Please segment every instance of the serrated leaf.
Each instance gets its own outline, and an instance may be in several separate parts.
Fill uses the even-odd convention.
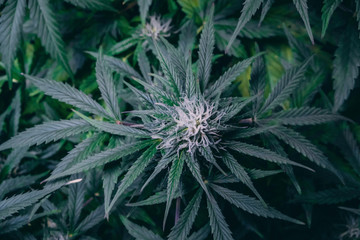
[[[269,118],[266,118],[270,120],[274,119],[277,122],[281,124],[298,126],[311,125],[319,124],[333,121],[342,120],[347,119],[337,114],[331,112],[327,110],[314,107],[303,107],[299,108],[294,108],[286,111],[282,111],[274,114]]]
[[[85,171],[95,168],[99,166],[102,166],[109,162],[117,160],[125,156],[129,155],[138,151],[142,149],[151,144],[148,140],[144,142],[138,142],[127,144],[125,144],[115,148],[106,150],[89,157],[68,169],[64,171],[57,174],[51,175],[47,180],[47,181],[55,179],[69,175]]]
[[[146,199],[138,202],[133,203],[129,203],[125,205],[133,207],[142,206],[146,206],[158,204],[166,202],[167,198],[167,193],[164,189],[164,191],[157,192],[153,195]],[[181,195],[179,190],[175,195],[174,197],[178,197]]]
[[[292,161],[287,158],[267,149],[253,145],[245,143],[237,142],[231,142],[233,143],[229,143],[229,148],[240,153],[259,158],[268,161],[281,164],[287,164],[296,166],[304,168],[309,170],[311,171],[313,170],[301,164]]]
[[[179,185],[180,179],[182,172],[184,163],[184,159],[183,154],[180,154],[180,156],[175,158],[172,162],[172,165],[169,174],[168,178],[167,191],[167,200],[164,217],[163,224],[163,228],[165,228],[165,226],[169,210],[170,210],[172,199],[173,201],[174,196]]]
[[[230,153],[226,152],[223,156],[222,159],[225,164],[235,176],[253,192],[265,206],[266,206],[265,202],[254,186],[252,181],[248,174],[245,170]]]
[[[103,59],[103,56],[100,54],[99,58],[97,59],[96,66],[96,78],[99,88],[102,97],[111,113],[112,117],[116,120],[121,120],[120,108],[118,103],[118,99],[115,88],[114,80],[112,76],[112,72],[110,70],[106,65]]]
[[[74,112],[82,118],[87,122],[96,128],[101,130],[102,131],[117,135],[124,136],[134,137],[139,138],[145,138],[149,137],[149,133],[145,132],[145,131],[132,127],[121,125],[123,124],[118,124],[101,121],[95,120],[88,117],[74,110]]]
[[[314,44],[314,40],[309,20],[308,11],[307,0],[293,0],[294,4],[302,19],[305,25],[306,30],[310,39],[312,43],[313,44]]]
[[[11,174],[12,170],[19,165],[20,162],[25,156],[28,151],[28,147],[17,147],[19,148],[14,148],[10,154],[7,157],[4,163],[0,172],[1,173],[0,176],[3,177],[7,176],[7,175]]]
[[[232,234],[227,223],[226,222],[221,210],[216,201],[213,197],[212,195],[208,195],[207,201],[207,205],[210,221],[211,231],[214,239],[221,240],[233,240]]]
[[[186,240],[205,240],[208,236],[210,232],[210,227],[207,223],[205,226],[200,229],[196,232],[195,232]]]
[[[100,10],[98,11],[104,10],[115,11],[115,9],[111,7],[110,2],[109,2],[106,0],[64,0],[78,7],[86,9],[95,10]]]
[[[259,26],[260,26],[264,19],[266,15],[270,9],[275,0],[265,0],[265,3],[263,3],[262,8],[261,14],[259,22]]]
[[[334,102],[334,111],[338,111],[341,106],[344,102],[349,96],[350,92],[355,86],[355,79],[359,76],[360,58],[360,41],[359,37],[358,32],[355,27],[354,27],[349,24],[344,32],[340,37],[337,50],[335,52],[334,67],[332,76],[334,80],[333,87],[335,91]]]
[[[238,35],[243,28],[246,24],[256,12],[260,6],[262,4],[263,0],[246,0],[243,5],[243,8],[236,27],[230,39],[225,51],[228,52],[228,51]]]
[[[154,144],[148,148],[131,166],[125,175],[120,184],[114,197],[111,202],[109,206],[109,208],[105,215],[109,215],[109,212],[116,202],[117,200],[124,192],[136,179],[144,170],[153,158],[156,152],[157,152],[157,148],[155,147],[159,144]]]
[[[55,14],[52,10],[50,4],[48,0],[29,0],[28,5],[30,12],[30,18],[33,22],[37,30],[37,34],[46,50],[53,57],[58,61],[70,77],[74,77],[72,71],[69,65],[65,50],[65,44],[63,41],[56,21]]]
[[[199,209],[202,197],[203,190],[199,189],[192,199],[186,207],[179,220],[175,226],[172,229],[169,235],[168,236],[168,240],[186,240],[189,233],[194,222]]]
[[[37,145],[54,141],[71,136],[75,135],[92,130],[94,128],[84,120],[72,119],[74,120],[69,120],[53,121],[41,124],[34,127],[28,129],[13,137],[9,140],[5,142],[0,145],[0,151],[11,148],[24,147],[28,147],[33,145]]]
[[[322,30],[321,37],[323,38],[325,35],[328,25],[333,14],[342,1],[343,0],[324,0],[323,2],[322,11],[321,9],[322,15],[321,17],[322,21]]]
[[[214,38],[214,28],[213,21],[214,9],[214,5],[210,8],[210,12],[208,16],[208,20],[206,22],[200,38],[198,57],[199,56],[198,64],[197,79],[200,83],[200,87],[204,90],[206,88],[209,81],[210,76],[211,72],[211,63],[215,41]]]
[[[290,95],[298,86],[303,77],[309,62],[312,58],[310,58],[307,60],[298,67],[294,67],[286,71],[286,72],[276,85],[266,100],[259,112],[264,113],[273,109],[277,106],[285,101]]]
[[[69,218],[69,222],[70,226],[76,226],[80,217],[80,216],[83,206],[85,194],[85,187],[84,180],[80,182],[75,184],[71,184],[69,187],[68,202],[67,207]],[[81,176],[80,175],[76,175],[69,180],[73,180],[81,178]]]
[[[336,204],[348,201],[353,199],[357,199],[360,197],[360,193],[359,189],[352,188],[348,187],[344,187],[344,188],[333,189],[329,189],[321,191],[306,195],[307,196],[301,196],[296,199],[297,201],[315,204]]]
[[[1,182],[0,187],[0,199],[3,199],[4,196],[9,193],[18,189],[25,188],[23,187],[29,186],[36,182],[37,180],[43,176],[43,174],[38,174],[40,175],[29,175],[19,176],[14,178],[10,178],[5,180]]]
[[[325,155],[314,145],[312,143],[299,133],[289,128],[279,126],[279,127],[270,130],[273,134],[293,148],[300,153],[316,164],[331,171],[343,182],[343,178],[341,175],[336,169],[329,161]]]
[[[214,83],[207,91],[207,96],[205,97],[210,98],[215,97],[223,92],[226,88],[230,86],[230,85],[242,72],[246,70],[255,59],[261,55],[262,54],[257,54],[257,55],[239,62],[233,66],[229,69],[220,77]]]
[[[22,31],[22,26],[24,21],[26,6],[26,0],[15,0],[13,1],[7,1],[4,9],[2,10],[0,20],[0,45],[1,59],[5,66],[6,71],[8,76],[8,81],[11,89],[12,83],[12,75],[11,70],[19,44],[20,39]]]
[[[203,189],[208,196],[209,194],[208,190],[207,188],[202,178],[202,177],[199,164],[196,159],[195,159],[193,155],[189,156],[186,153],[185,155],[185,161],[193,176],[196,179],[199,184]]]
[[[152,0],[139,0],[136,2],[138,2],[140,13],[140,17],[143,24],[145,23],[146,18],[148,14],[149,9],[152,2]]]
[[[102,205],[100,205],[82,220],[77,227],[74,232],[77,234],[81,234],[81,233],[85,232],[93,227],[99,223],[104,220],[104,206]]]
[[[113,46],[112,46],[108,52],[108,54],[113,55],[121,54],[122,53],[138,43],[140,41],[136,38],[130,37],[131,38],[127,38],[117,43]]]
[[[342,143],[344,144],[340,144],[342,152],[345,157],[345,158],[350,164],[357,174],[360,176],[360,149],[354,136],[350,129],[347,126],[343,131],[343,136],[345,140],[346,141]]]
[[[111,198],[112,194],[113,191],[117,182],[118,177],[123,173],[123,169],[122,169],[119,167],[111,169],[109,169],[104,171],[103,178],[104,199],[105,211],[107,212],[109,208]]]
[[[298,224],[305,224],[300,221],[287,216],[276,210],[270,207],[264,207],[260,201],[245,195],[241,194],[229,189],[214,184],[210,184],[211,188],[215,190],[218,194],[235,206],[249,213],[267,218],[274,218],[284,220]]]
[[[46,94],[58,100],[71,105],[77,107],[82,110],[98,115],[106,117],[111,117],[104,108],[90,97],[84,93],[76,89],[65,83],[59,82],[53,80],[49,80],[28,75],[23,75],[42,91]]]
[[[162,240],[162,238],[158,235],[154,233],[150,230],[144,227],[138,225],[130,221],[125,217],[124,216],[120,216],[120,218],[122,222],[128,231],[130,235],[134,237],[137,240]]]
[[[0,201],[0,220],[2,220],[12,215],[22,209],[31,205],[35,203],[42,198],[54,191],[60,188],[63,184],[57,184],[59,185],[55,185],[48,187],[43,188],[45,189],[40,190],[36,190],[29,192],[13,196],[2,201]]]

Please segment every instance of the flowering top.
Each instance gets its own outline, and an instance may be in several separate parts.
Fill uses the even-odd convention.
[[[189,152],[193,152],[198,147],[208,147],[217,144],[220,140],[219,132],[216,127],[220,124],[223,113],[215,109],[214,105],[202,99],[183,97],[178,106],[168,106],[162,103],[155,104],[165,112],[169,117],[165,119],[163,118],[158,118],[157,121],[158,127],[153,132],[153,138],[158,138],[162,139],[162,143],[159,146],[159,148],[166,149],[170,149],[176,147],[178,152],[182,149],[187,148]]]
[[[166,21],[162,21],[160,18],[160,17],[155,16],[151,16],[150,19],[150,23],[146,23],[145,27],[142,30],[142,31],[141,35],[144,36],[154,37],[154,39],[158,39],[158,38],[160,35],[165,37],[169,36],[169,33],[168,33],[171,27],[170,26],[171,20]]]

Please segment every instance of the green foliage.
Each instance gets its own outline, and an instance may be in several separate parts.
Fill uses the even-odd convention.
[[[359,230],[360,149],[359,114],[357,110],[360,57],[360,1],[268,0],[208,0],[128,1],[70,0],[60,1],[38,0],[0,0],[0,176],[0,239],[150,239],[154,240],[261,239],[352,239]]]

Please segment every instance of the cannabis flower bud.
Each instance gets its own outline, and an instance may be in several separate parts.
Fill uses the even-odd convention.
[[[186,147],[191,154],[197,147],[205,147],[212,146],[218,143],[220,140],[217,128],[220,124],[223,113],[215,109],[214,105],[209,103],[203,99],[199,99],[194,97],[190,99],[185,97],[179,102],[179,106],[168,106],[162,103],[157,103],[156,105],[163,110],[165,114],[170,117],[165,119],[161,118],[157,119],[158,126],[154,132],[153,138],[158,138],[162,139],[162,143],[157,147],[161,149],[168,149],[177,146],[177,152],[178,152]]]
[[[147,36],[155,38],[153,39],[158,39],[159,36],[163,36],[165,37],[169,36],[168,30],[169,31],[171,27],[170,26],[171,20],[165,21],[161,20],[160,17],[155,16],[151,16],[150,19],[150,23],[146,23],[145,27],[142,30],[141,36]]]

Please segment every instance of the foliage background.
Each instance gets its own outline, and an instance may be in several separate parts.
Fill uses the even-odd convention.
[[[360,3],[356,0],[293,0],[256,0],[252,1],[218,0],[215,4],[214,24],[215,32],[215,46],[211,76],[216,78],[238,61],[256,55],[256,44],[264,53],[265,65],[267,70],[265,96],[269,95],[276,84],[289,66],[298,65],[310,56],[314,59],[303,83],[294,98],[282,104],[284,109],[305,106],[320,107],[347,117],[347,121],[329,123],[304,128],[300,127],[301,132],[321,149],[346,180],[344,185],[333,175],[324,169],[316,168],[316,174],[296,169],[296,176],[301,189],[300,194],[285,174],[276,174],[256,181],[255,186],[269,204],[287,215],[303,221],[307,225],[299,225],[279,220],[267,219],[247,214],[225,204],[220,206],[235,239],[339,239],[341,235],[346,239],[360,239],[355,233],[359,232],[360,162],[359,144],[360,138],[359,87],[360,43]],[[113,55],[137,69],[139,47],[145,40],[140,38],[139,33],[150,16],[157,15],[166,20],[171,20],[171,28],[167,40],[176,45],[181,37],[181,31],[190,21],[193,25],[192,31],[186,38],[196,37],[190,49],[196,53],[199,48],[199,37],[207,20],[211,2],[206,0],[110,1],[54,0],[1,0],[0,5],[0,48],[1,52],[0,75],[0,142],[4,142],[18,133],[37,124],[51,120],[69,119],[74,116],[70,106],[48,97],[20,74],[22,73],[68,83],[96,99],[101,99],[101,94],[96,83],[95,66],[96,62],[89,52],[98,52],[100,46],[105,55]],[[92,239],[131,239],[122,215],[164,237],[170,232],[173,221],[168,222],[169,227],[163,232],[162,225],[164,204],[147,207],[134,208],[121,204],[106,220],[102,211],[104,195],[101,170],[97,169],[72,178],[87,176],[82,183],[62,188],[40,201],[42,210],[38,212],[40,195],[15,218],[0,219],[0,238],[9,239]],[[64,156],[70,151],[83,135],[28,149],[19,149],[14,153],[8,150],[0,153],[0,200],[22,193],[42,188],[41,182]],[[233,82],[233,95],[245,97],[250,96],[251,69],[250,67]],[[224,51],[238,23],[239,16],[244,25],[229,51]],[[62,211],[73,199],[76,203],[75,210],[78,219],[70,218]],[[198,230],[209,221],[206,211],[200,211],[194,226]],[[119,100],[120,111],[132,110],[125,99],[128,95]],[[118,43],[128,39],[132,43],[122,50]],[[114,79],[119,86],[124,76],[115,73]],[[243,193],[252,194],[246,187],[239,187]],[[349,229],[355,231],[353,235],[347,234]],[[150,58],[150,62],[157,64],[155,58]],[[291,156],[299,156],[290,151]],[[108,169],[117,167],[111,164]],[[213,239],[210,233],[207,239]]]

